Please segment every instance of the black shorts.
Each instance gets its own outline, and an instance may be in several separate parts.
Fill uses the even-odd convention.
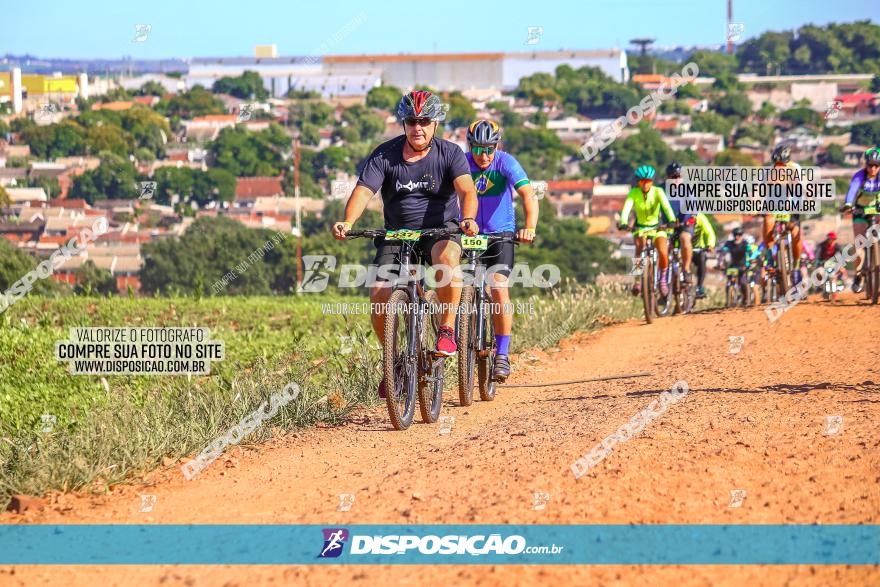
[[[505,241],[497,241],[489,244],[487,250],[481,255],[481,262],[486,266],[487,270],[495,270],[499,274],[509,278],[514,263],[515,251],[515,246],[513,242]],[[503,232],[501,233],[496,233],[492,236],[498,236],[511,237],[515,236],[515,232]]]
[[[374,239],[374,244],[377,248],[376,254],[371,266],[394,266],[393,274],[398,274],[397,267],[398,259],[402,245],[397,241],[385,242],[383,237],[378,237]],[[432,264],[431,251],[433,247],[437,242],[446,241],[455,241],[460,247],[461,243],[461,238],[458,234],[447,236],[438,236],[424,237],[420,238],[415,247],[418,251],[424,264],[428,265]],[[443,227],[451,229],[458,229],[460,223],[453,220],[444,224]],[[376,281],[386,281],[377,275]],[[416,259],[411,259],[412,264],[416,262]]]

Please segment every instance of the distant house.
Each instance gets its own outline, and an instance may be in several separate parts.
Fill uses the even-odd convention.
[[[27,170],[24,168],[0,168],[0,186],[7,187],[15,187],[19,183],[25,181],[27,177]]]
[[[208,115],[194,118],[189,121],[184,121],[183,123],[188,141],[204,141],[215,140],[223,128],[230,128],[235,126],[237,121],[236,115],[228,114],[230,115]]]
[[[96,102],[91,106],[92,110],[99,110],[122,111],[130,109],[134,106],[134,101],[112,101],[104,103]]]
[[[593,187],[593,180],[563,180],[561,181],[547,181],[547,196],[550,202],[556,209],[558,217],[570,217],[583,218],[589,215],[590,209],[590,198]]]
[[[591,216],[606,216],[617,220],[626,198],[631,189],[631,185],[621,184],[595,184],[593,188],[591,203]]]
[[[670,134],[674,133],[679,130],[679,120],[676,118],[670,118],[661,120],[659,119],[655,120],[653,124],[655,129],[662,134]]]
[[[703,132],[687,132],[677,136],[663,137],[664,142],[674,150],[693,150],[704,160],[708,161],[712,160],[717,153],[724,149],[724,137],[718,134]]]
[[[280,197],[284,195],[282,183],[282,176],[274,177],[269,176],[247,177],[241,177],[237,178],[236,186],[235,205],[242,207],[253,207],[257,199],[263,197]]]
[[[861,115],[869,115],[877,112],[878,102],[877,94],[866,92],[841,95],[836,97],[834,100],[840,102],[841,112],[847,117],[852,118]]]
[[[34,242],[38,240],[43,230],[44,222],[40,219],[36,219],[28,222],[0,222],[0,235],[10,241],[16,244],[22,244],[30,241]]]
[[[13,204],[17,203],[34,202],[48,202],[48,197],[44,189],[40,187],[35,188],[5,188]]]

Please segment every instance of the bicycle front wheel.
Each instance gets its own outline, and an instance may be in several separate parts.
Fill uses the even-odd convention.
[[[424,363],[418,385],[418,396],[420,412],[423,422],[432,423],[437,421],[442,407],[442,396],[444,381],[445,360],[433,358],[433,347],[436,342],[439,329],[439,301],[435,291],[428,291],[426,295],[428,306],[423,323],[422,336],[421,359]]]
[[[457,333],[458,361],[458,380],[459,402],[461,406],[468,406],[472,404],[476,350],[473,340],[473,333],[475,329],[476,309],[474,303],[475,291],[472,286],[462,287],[462,292],[457,319],[458,325]]]
[[[491,311],[491,303],[484,302],[483,315],[485,339],[484,344],[485,347],[477,361],[478,384],[481,401],[493,401],[496,391],[496,384],[494,380],[494,364],[496,353],[494,326],[494,318]]]
[[[654,308],[655,303],[654,294],[654,272],[653,261],[649,255],[645,260],[642,270],[641,281],[641,286],[644,310],[647,324],[651,324],[653,320]]]
[[[409,293],[405,290],[400,289],[393,292],[389,299],[385,316],[383,366],[387,406],[392,426],[398,430],[405,430],[411,425],[415,411],[418,371],[415,357],[410,356],[409,334],[412,329],[413,321],[417,319]]]

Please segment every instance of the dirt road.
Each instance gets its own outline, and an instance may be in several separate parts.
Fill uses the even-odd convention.
[[[880,515],[880,310],[848,296],[840,304],[802,303],[771,325],[761,309],[714,311],[660,320],[649,326],[635,321],[567,339],[554,353],[533,352],[537,359],[519,370],[511,382],[548,382],[639,371],[654,373],[642,379],[539,388],[502,389],[494,402],[456,408],[451,394],[442,414],[456,417],[450,434],[440,435],[438,425],[415,424],[405,433],[390,431],[384,409],[363,412],[338,429],[319,428],[280,438],[264,446],[236,448],[188,483],[176,467],[151,474],[146,485],[117,487],[109,496],[56,495],[46,510],[20,515],[2,514],[3,523],[313,523],[331,526],[358,523],[747,523],[879,523]],[[0,567],[0,584],[324,585],[427,584],[531,585],[539,583],[574,584],[777,585],[880,584],[878,567],[810,566],[743,567],[633,566],[573,567],[447,566],[430,567],[378,566],[300,567],[251,566],[160,566],[152,567]],[[576,481],[569,466],[679,379],[688,382],[689,392],[638,436],[620,445],[590,473]],[[140,493],[158,496],[152,512],[140,513]],[[338,512],[339,494],[355,495],[350,512]],[[533,510],[534,492],[550,494],[544,510]],[[731,497],[733,490],[746,491],[739,507]],[[744,337],[741,349],[731,348],[730,336]]]

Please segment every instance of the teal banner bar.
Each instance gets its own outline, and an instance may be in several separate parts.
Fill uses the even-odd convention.
[[[88,565],[131,564],[625,564],[825,564],[880,565],[880,525],[360,525],[334,526],[310,525],[40,525],[0,525],[0,564],[65,564]]]

